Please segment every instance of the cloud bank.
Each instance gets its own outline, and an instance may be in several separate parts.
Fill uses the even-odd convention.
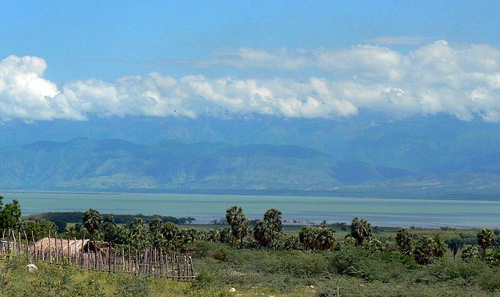
[[[222,67],[276,69],[286,73],[296,73],[306,69],[313,69],[318,75],[300,80],[283,77],[268,79],[239,78],[230,76],[213,78],[202,75],[192,75],[177,78],[154,73],[148,75],[123,77],[114,82],[107,82],[97,79],[68,82],[58,86],[43,76],[47,66],[43,58],[9,56],[0,63],[0,120],[21,119],[27,121],[61,119],[84,120],[91,115],[100,117],[135,115],[164,117],[169,116],[182,116],[194,118],[200,115],[219,117],[252,114],[262,114],[293,118],[333,118],[354,116],[361,110],[381,112],[397,118],[417,114],[448,113],[462,120],[471,120],[476,117],[492,122],[500,122],[500,49],[487,45],[470,45],[463,47],[453,47],[445,41],[439,41],[416,49],[406,54],[381,46],[361,45],[341,50],[322,49],[304,50],[291,50],[283,48],[271,51],[265,51],[248,48],[216,53],[212,59],[196,62],[198,67]]]

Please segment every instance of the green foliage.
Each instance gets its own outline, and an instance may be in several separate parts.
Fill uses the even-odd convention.
[[[430,238],[422,235],[416,243],[413,251],[413,255],[417,263],[422,265],[429,264],[434,258],[438,258],[443,257],[445,252],[444,243],[440,237],[436,236],[435,238]]]
[[[86,230],[93,236],[94,236],[101,226],[102,222],[102,218],[100,214],[97,210],[91,209],[90,209],[84,213],[82,217],[82,222]]]
[[[446,240],[445,243],[446,243],[448,248],[452,251],[454,258],[456,258],[460,249],[462,249],[464,246],[464,242],[460,237],[457,237]]]
[[[262,221],[258,222],[254,228],[254,232],[253,233],[254,237],[261,246],[275,248],[278,240],[282,234],[282,214],[280,210],[274,209],[270,209],[266,211],[266,212]]]
[[[220,249],[213,251],[209,254],[209,258],[210,257],[218,261],[224,262],[228,260],[228,253],[226,249],[222,248],[223,249]]]
[[[498,291],[500,292],[500,268],[499,268],[492,270],[488,270],[484,272],[480,275],[478,283],[479,283],[479,287],[484,290],[491,292]]]
[[[117,287],[115,292],[115,296],[132,297],[146,297],[151,296],[150,282],[146,278],[142,277],[132,277],[120,276],[117,281]]]
[[[47,219],[41,219],[43,220],[27,221],[22,221],[19,226],[20,231],[25,232],[27,236],[30,241],[35,240],[35,241],[47,236],[49,232],[54,235],[57,230],[57,226],[51,221]]]
[[[410,229],[406,228],[401,228],[397,233],[396,238],[396,242],[399,247],[406,255],[410,255],[412,252],[413,246],[413,235]]]
[[[491,229],[487,228],[482,228],[484,229],[481,229],[477,236],[477,241],[478,245],[482,248],[482,254],[484,258],[486,255],[486,250],[495,240],[495,236]]]
[[[372,235],[372,231],[371,224],[367,221],[363,219],[360,220],[356,217],[352,220],[351,225],[351,236],[356,240],[357,244],[358,245],[362,245],[364,240],[369,239]]]
[[[0,196],[0,229],[3,230],[10,229],[14,229],[20,221],[21,217],[21,209],[18,200],[14,199],[12,203],[8,203],[3,206],[3,196]]]
[[[140,218],[136,218],[131,222],[129,223],[128,230],[129,231],[128,236],[128,241],[134,249],[138,250],[142,250],[149,245],[150,239],[149,229],[145,221]]]
[[[136,214],[138,215],[122,214],[104,214],[101,216],[106,217],[113,216],[114,222],[117,224],[127,224],[131,222],[134,218],[140,218],[148,222],[155,218],[159,218],[163,223],[167,222],[171,222],[175,224],[179,224],[190,223],[194,221],[194,219],[189,217],[187,218],[182,217],[180,218],[170,216],[150,215]],[[44,213],[30,215],[24,218],[28,220],[49,219],[54,221],[59,220],[63,221],[67,223],[77,223],[81,222],[81,219],[85,212],[48,212]]]
[[[477,247],[478,246],[468,245],[463,249],[461,257],[464,261],[474,260],[479,258],[479,251]]]
[[[325,226],[321,227],[303,226],[299,233],[299,240],[300,242],[306,250],[330,250],[334,248],[335,242],[334,230]]]
[[[250,223],[248,219],[244,215],[242,207],[232,206],[226,210],[226,220],[231,227],[232,239],[232,246],[234,247],[236,244],[236,240],[240,240],[240,247],[243,247],[243,242],[245,238],[249,232]]]

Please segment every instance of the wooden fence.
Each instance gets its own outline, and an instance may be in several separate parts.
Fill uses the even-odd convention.
[[[195,273],[191,256],[186,253],[174,253],[151,247],[140,250],[133,249],[130,245],[120,245],[114,246],[106,242],[96,242],[86,239],[64,239],[58,238],[56,233],[52,238],[49,232],[48,237],[37,241],[29,241],[26,233],[15,232],[11,229],[3,232],[0,244],[0,255],[8,258],[18,255],[26,255],[31,262],[38,261],[64,267],[71,266],[80,269],[113,273],[123,273],[162,277],[182,281],[194,280]]]

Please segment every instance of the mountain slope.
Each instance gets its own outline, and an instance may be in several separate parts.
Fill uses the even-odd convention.
[[[89,190],[109,191],[150,190],[160,191],[177,190],[270,190],[285,191],[290,190],[313,191],[355,191],[377,195],[384,195],[391,192],[403,196],[421,195],[427,193],[452,193],[493,194],[500,188],[498,164],[493,161],[499,155],[489,155],[447,163],[443,166],[428,167],[422,172],[349,160],[336,160],[328,155],[312,149],[290,145],[271,145],[259,144],[235,146],[230,144],[205,142],[190,143],[164,141],[148,146],[135,144],[119,139],[95,141],[81,138],[61,143],[44,141],[31,144],[0,149],[0,189]]]

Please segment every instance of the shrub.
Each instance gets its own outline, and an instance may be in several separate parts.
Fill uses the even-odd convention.
[[[495,269],[493,270],[485,271],[485,272],[481,274],[479,278],[479,282],[478,282],[481,289],[488,291],[493,292],[496,290],[500,290],[500,269]]]
[[[150,285],[147,279],[143,277],[133,277],[119,276],[117,280],[117,287],[115,293],[116,296],[131,297],[145,297],[150,296]]]
[[[226,262],[228,259],[228,253],[226,249],[222,248],[217,250],[216,250],[209,253],[209,257],[213,258],[214,259],[222,262]]]

